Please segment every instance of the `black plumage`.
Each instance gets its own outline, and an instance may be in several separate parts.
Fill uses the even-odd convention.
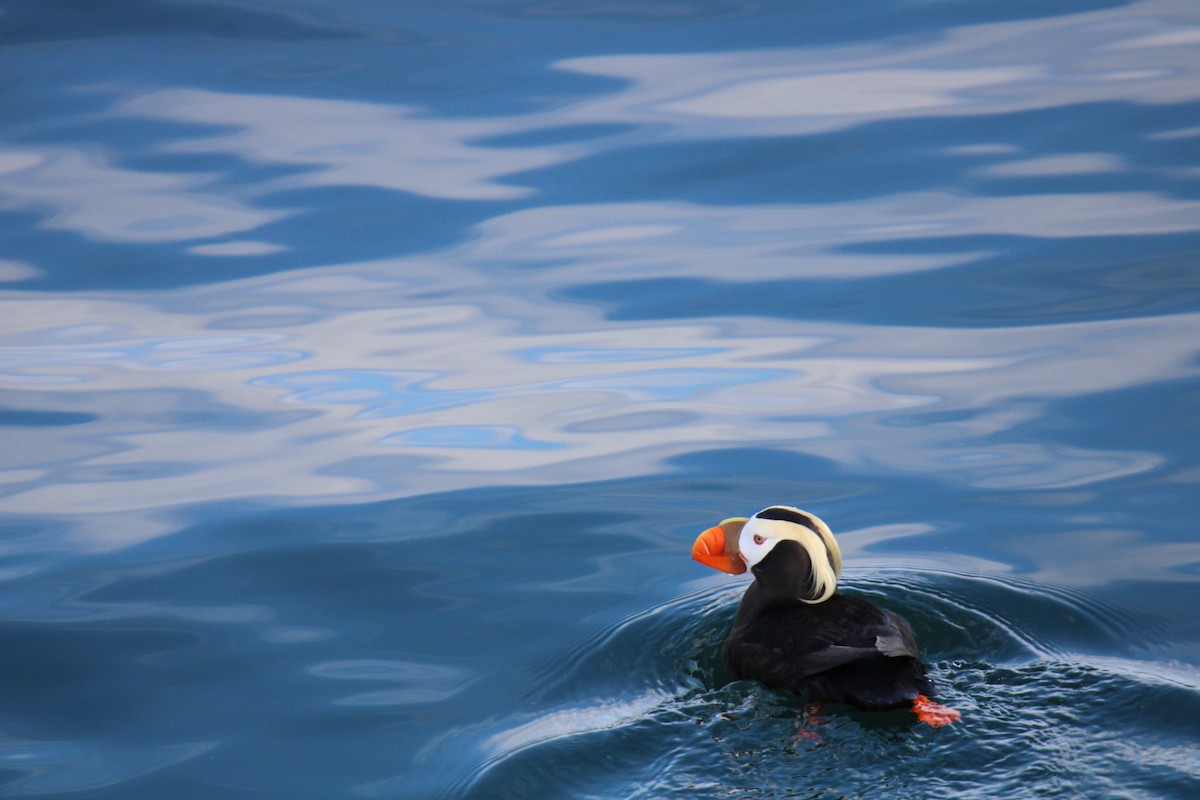
[[[914,636],[907,620],[864,599],[836,592],[822,603],[804,602],[801,597],[812,567],[807,553],[796,541],[782,540],[752,569],[755,579],[744,596],[721,654],[725,669],[732,679],[756,679],[771,687],[791,690],[807,699],[849,703],[864,709],[879,710],[910,706],[919,695],[932,696],[932,687],[925,675]]]

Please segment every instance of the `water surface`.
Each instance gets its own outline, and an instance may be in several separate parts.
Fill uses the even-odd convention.
[[[1200,13],[1186,1],[1025,3],[459,2],[431,6],[321,0],[46,2],[0,1],[0,636],[0,797],[934,797],[1192,797],[1200,787],[1200,547],[1195,536],[1200,344]],[[699,529],[776,502],[803,506],[831,524],[846,554],[845,586],[911,619],[943,698],[965,715],[950,729],[919,728],[908,715],[835,710],[811,740],[799,700],[721,675],[717,653],[744,584],[691,563],[686,554]]]

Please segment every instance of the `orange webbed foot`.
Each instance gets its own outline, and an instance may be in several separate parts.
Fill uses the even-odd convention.
[[[797,721],[797,731],[792,740],[792,746],[796,747],[805,739],[809,740],[816,744],[823,744],[823,740],[818,731],[814,730],[809,726],[820,726],[828,723],[828,719],[822,712],[823,701],[810,702]]]
[[[961,719],[961,713],[954,709],[938,704],[920,693],[912,702],[912,710],[917,716],[919,720],[935,728],[948,725]]]

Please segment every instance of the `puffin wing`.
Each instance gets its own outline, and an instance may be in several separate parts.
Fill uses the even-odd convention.
[[[805,653],[798,657],[789,660],[793,667],[793,674],[799,677],[805,677],[832,669],[847,663],[865,658],[869,656],[879,654],[881,651],[873,647],[854,647],[839,645],[831,645],[820,650]]]
[[[882,630],[876,635],[876,648],[884,655],[890,657],[908,657],[920,660],[919,650],[916,643],[915,636],[906,620],[890,611],[883,609],[879,609],[883,615]]]
[[[748,667],[752,664],[759,665],[746,672],[782,671],[789,680],[805,678],[858,660],[875,657],[919,659],[914,635],[904,619],[866,601],[838,595],[841,603],[828,602],[830,606],[819,611],[812,605],[774,609],[764,614],[746,630],[740,643],[738,660]]]

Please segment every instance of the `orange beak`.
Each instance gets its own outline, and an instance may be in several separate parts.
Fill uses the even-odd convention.
[[[731,518],[718,525],[703,531],[694,542],[692,550],[693,559],[707,566],[732,574],[739,574],[745,572],[747,568],[745,562],[738,553],[737,544],[740,533],[747,520],[746,518]]]

